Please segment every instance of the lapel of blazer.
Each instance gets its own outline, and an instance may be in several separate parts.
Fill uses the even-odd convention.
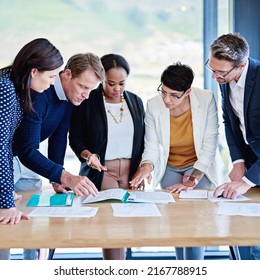
[[[94,96],[95,102],[95,106],[93,106],[93,109],[96,114],[102,113],[101,114],[106,130],[106,134],[107,133],[108,125],[107,121],[107,117],[104,102],[103,91],[102,84],[100,84],[98,88],[96,93],[92,93],[96,96]],[[99,110],[97,109],[98,107],[99,109]]]
[[[221,95],[224,100],[226,107],[228,107],[229,110],[232,109],[229,97],[230,92],[229,87],[229,83],[225,83],[227,84],[221,84],[219,85],[221,90]]]
[[[245,84],[244,101],[244,113],[245,127],[247,127],[247,113],[250,97],[251,96],[253,87],[254,87],[255,81],[254,81],[256,73],[256,65],[254,60],[249,58],[248,64],[249,62],[248,72],[246,78]]]
[[[222,107],[224,103],[225,110],[229,116],[229,117],[233,123],[235,121],[236,117],[233,110],[230,100],[230,90],[229,83],[225,83],[227,84],[220,84],[221,93],[222,99]]]
[[[135,112],[135,106],[134,106],[130,96],[128,92],[125,89],[124,93],[124,97],[126,102],[131,115],[133,120],[134,126],[136,126],[136,118],[137,112]]]
[[[195,150],[197,154],[200,148],[201,140],[201,133],[203,133],[201,130],[201,122],[203,122],[206,120],[201,119],[201,114],[199,113],[200,109],[200,103],[195,93],[193,88],[190,94],[190,101],[192,120],[192,125],[194,142]]]
[[[164,150],[164,153],[168,155],[169,154],[170,140],[170,113],[169,109],[166,108],[163,101],[161,100],[159,106],[160,104],[160,108],[158,114],[158,129],[159,133],[158,136],[160,137],[159,142],[161,142]]]

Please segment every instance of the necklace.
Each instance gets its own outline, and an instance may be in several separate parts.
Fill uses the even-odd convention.
[[[107,113],[111,115],[111,116],[115,122],[116,123],[118,124],[122,122],[123,115],[124,111],[124,97],[123,92],[120,96],[121,102],[120,110],[118,111],[120,111],[119,116],[116,116],[115,113],[114,115],[110,109],[107,109]],[[106,103],[106,101],[104,93],[103,94],[104,103]]]

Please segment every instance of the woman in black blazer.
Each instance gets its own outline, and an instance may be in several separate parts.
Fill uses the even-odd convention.
[[[129,182],[138,168],[144,148],[144,110],[143,103],[140,97],[133,93],[125,90],[126,81],[130,71],[128,63],[123,56],[115,54],[108,54],[100,58],[106,73],[106,78],[99,87],[91,92],[89,99],[84,101],[81,105],[74,108],[72,115],[69,137],[69,144],[81,162],[80,175],[85,175],[94,183],[99,190],[103,190],[113,188],[130,188]],[[124,249],[103,249],[104,259],[125,259],[125,254]]]

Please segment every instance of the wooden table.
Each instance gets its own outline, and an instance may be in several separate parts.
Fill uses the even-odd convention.
[[[50,218],[34,217],[27,221],[22,221],[16,225],[0,225],[0,248],[72,248],[95,247],[109,248],[126,247],[167,246],[217,246],[222,245],[235,246],[260,245],[260,217],[224,216],[217,214],[218,205],[207,200],[188,201],[184,200],[179,200],[177,195],[173,194],[176,202],[168,205],[157,205],[162,215],[161,217],[149,217],[125,218],[113,217],[112,212],[112,208],[110,204],[102,203],[91,205],[99,207],[97,215],[93,218]],[[17,207],[28,213],[33,209],[25,206],[32,192],[19,192],[23,195],[23,199],[17,203]],[[250,202],[260,203],[260,189],[252,189],[245,195],[253,199]]]

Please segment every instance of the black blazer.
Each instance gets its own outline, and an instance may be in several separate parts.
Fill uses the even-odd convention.
[[[102,89],[102,84],[99,87],[91,92],[89,99],[85,100],[80,106],[74,107],[71,120],[71,124],[69,134],[69,144],[81,162],[82,162],[81,167],[80,174],[88,177],[96,186],[100,191],[103,177],[103,171],[100,172],[91,168],[86,165],[86,160],[80,157],[81,152],[86,149],[93,153],[99,154],[101,164],[104,165],[105,159],[105,155],[107,144],[107,132],[108,128],[107,121],[107,117],[103,100]],[[144,147],[144,116],[145,114],[142,99],[136,95],[128,91],[124,91],[124,97],[127,104],[133,120],[134,129],[132,153],[131,163],[129,175],[129,180],[131,180],[139,165]]]
[[[244,101],[244,115],[246,134],[247,141],[250,148],[254,154],[249,157],[248,153],[246,149],[246,144],[243,138],[242,132],[239,126],[240,122],[238,118],[234,113],[230,102],[229,95],[230,93],[229,84],[224,84],[220,85],[222,96],[222,100],[223,118],[224,120],[226,137],[232,160],[233,161],[244,158],[247,169],[246,176],[249,180],[257,185],[260,185],[260,61],[249,58],[249,66],[245,84]]]

